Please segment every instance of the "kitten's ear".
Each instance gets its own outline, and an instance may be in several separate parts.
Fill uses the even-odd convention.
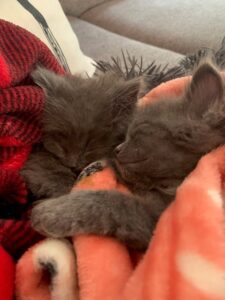
[[[186,95],[189,102],[190,111],[196,115],[200,115],[206,111],[217,101],[223,99],[224,87],[223,81],[222,77],[215,67],[211,63],[206,62],[201,64],[195,72],[192,78],[192,80],[188,88]]]
[[[58,87],[63,84],[64,80],[64,76],[60,75],[57,74],[45,68],[41,67],[37,67],[31,74],[31,76],[35,83],[39,86],[44,89],[45,93],[49,94],[55,90]]]

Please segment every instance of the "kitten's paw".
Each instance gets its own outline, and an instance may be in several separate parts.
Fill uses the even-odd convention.
[[[95,162],[94,162],[90,164],[86,167],[83,170],[79,175],[77,178],[76,182],[78,182],[82,180],[84,178],[90,176],[95,173],[101,171],[107,166],[107,162],[104,160],[100,160]]]
[[[70,222],[65,217],[64,219],[63,208],[61,208],[60,203],[57,203],[58,198],[55,199],[45,200],[42,201],[33,208],[31,215],[31,224],[34,229],[40,233],[46,236],[57,238],[66,237],[72,235]]]
[[[79,191],[56,198],[52,199],[48,199],[41,201],[32,209],[31,216],[31,224],[33,228],[44,235],[52,237],[61,238],[65,237],[74,236],[74,234],[87,233],[92,233],[93,230],[99,222],[99,210],[97,207],[95,210],[96,204],[95,199],[90,199],[88,192],[83,191]]]

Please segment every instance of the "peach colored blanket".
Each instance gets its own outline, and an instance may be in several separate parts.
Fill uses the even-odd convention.
[[[73,245],[77,258],[77,270],[79,285],[79,299],[84,300],[194,300],[216,300],[225,299],[225,221],[223,197],[224,193],[225,163],[225,147],[221,147],[202,158],[195,169],[186,179],[178,189],[175,200],[162,215],[158,223],[155,233],[145,254],[130,253],[125,246],[112,238],[93,236],[78,236],[73,239]],[[49,281],[45,281],[40,275],[41,270],[38,266],[36,253],[42,244],[36,244],[22,257],[17,266],[16,277],[16,287],[18,299],[25,300],[31,299],[40,300],[52,299],[57,300],[63,299],[72,300],[78,299],[77,287],[71,284],[71,280],[65,280],[59,281],[52,285]],[[83,179],[75,188],[111,189],[115,188],[126,192],[126,188],[118,184],[111,170],[106,169]],[[150,102],[165,94],[174,94],[178,95],[183,92],[188,78],[181,78],[161,85],[151,92],[140,101],[139,105],[150,105]],[[67,286],[71,291],[70,297],[58,298],[52,293],[57,285],[58,290],[63,289]],[[76,280],[75,261],[70,259],[66,265],[72,265],[71,269],[65,268],[68,272],[68,278]],[[46,292],[40,297],[35,297],[40,286]],[[52,248],[46,248],[46,252],[51,257]],[[59,259],[55,258],[56,264],[60,263]],[[39,279],[30,281],[30,285],[28,278]],[[40,243],[48,243],[48,239]],[[26,280],[26,285],[22,283]]]

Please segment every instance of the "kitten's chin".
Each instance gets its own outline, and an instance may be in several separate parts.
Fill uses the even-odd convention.
[[[138,191],[144,193],[149,190],[151,185],[150,184],[149,182],[146,183],[143,179],[143,177],[140,173],[139,177],[138,175],[134,173],[126,167],[126,168],[115,159],[116,160],[114,160],[110,162],[112,167],[116,173],[119,181],[127,186],[131,191],[136,192]]]
[[[116,159],[114,159],[110,161],[110,164],[112,168],[113,168],[117,175],[120,181],[126,184],[133,184],[135,181],[135,179],[132,173],[127,170],[124,166],[125,165],[120,164],[120,162]]]

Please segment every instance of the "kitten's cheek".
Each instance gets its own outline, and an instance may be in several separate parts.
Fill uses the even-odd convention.
[[[116,165],[121,177],[125,180],[128,181],[133,180],[134,178],[134,176],[132,170],[131,170],[125,165],[119,164],[121,163],[116,162]]]

